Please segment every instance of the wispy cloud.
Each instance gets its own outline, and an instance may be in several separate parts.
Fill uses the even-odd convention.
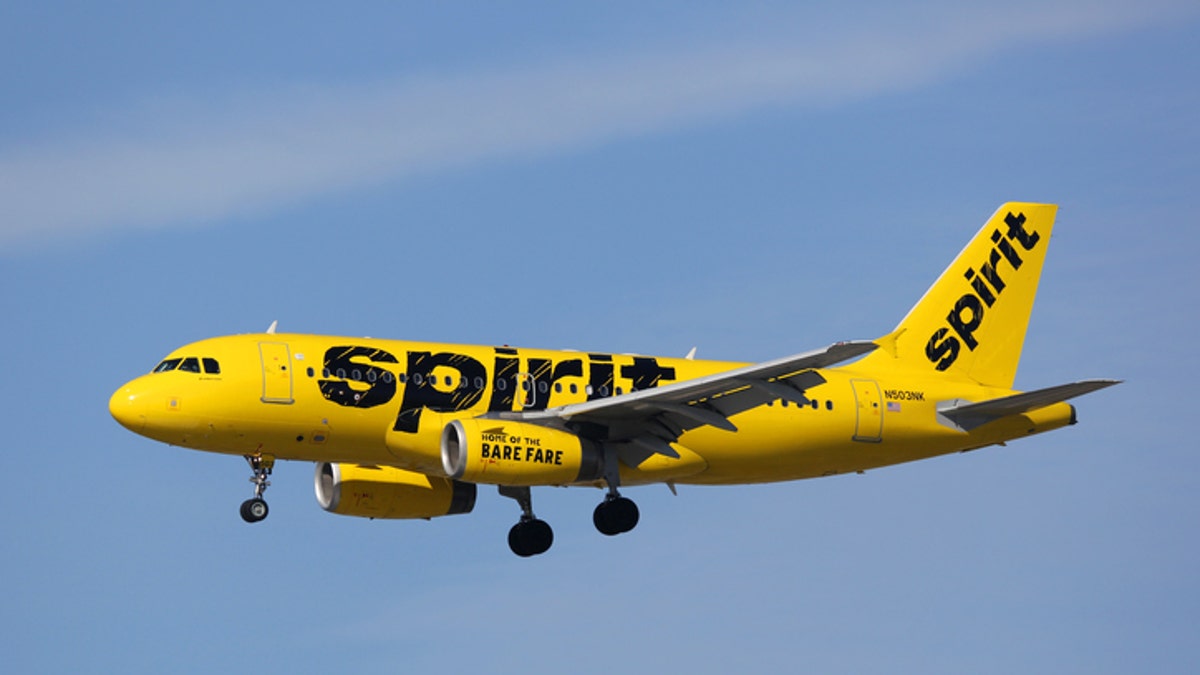
[[[798,36],[776,26],[769,37],[743,35],[719,45],[677,46],[619,56],[434,76],[410,76],[364,84],[290,85],[215,102],[209,99],[159,101],[134,105],[112,125],[16,148],[0,149],[0,250],[47,242],[58,237],[137,228],[201,223],[279,209],[305,199],[414,174],[506,158],[560,153],[621,138],[696,125],[767,107],[832,105],[925,85],[1017,45],[1093,35],[1163,16],[1164,11],[1140,5],[1098,7],[1085,3],[992,12],[939,12],[897,21],[863,20],[844,30],[819,31],[808,25]]]

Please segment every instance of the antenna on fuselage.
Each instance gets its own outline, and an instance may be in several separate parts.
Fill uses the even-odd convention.
[[[266,334],[275,334],[277,328],[278,320],[274,320],[266,330]]]

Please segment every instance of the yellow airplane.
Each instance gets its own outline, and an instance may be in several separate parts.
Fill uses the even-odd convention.
[[[843,474],[998,444],[1076,423],[1075,408],[1064,401],[1118,383],[1113,380],[1088,380],[1022,393],[1012,388],[1057,206],[1013,202],[1001,206],[891,334],[874,341],[840,342],[826,348],[753,365],[671,358],[275,333],[275,324],[265,333],[212,338],[184,346],[115,392],[109,403],[112,416],[132,432],[172,445],[245,457],[253,470],[254,496],[240,508],[246,522],[262,521],[269,511],[263,495],[276,459],[314,461],[317,502],[331,513],[372,518],[429,518],[472,511],[478,484],[495,485],[523,511],[507,540],[520,557],[541,554],[553,544],[552,529],[532,513],[531,486],[594,486],[608,491],[593,513],[594,526],[607,536],[629,531],[637,524],[640,512],[618,487],[655,483],[712,485],[772,482]]]

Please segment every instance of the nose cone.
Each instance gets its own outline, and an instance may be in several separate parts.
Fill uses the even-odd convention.
[[[137,394],[133,387],[126,385],[116,391],[109,400],[109,412],[118,423],[130,430],[139,433],[144,429],[146,424],[145,403],[144,397]]]

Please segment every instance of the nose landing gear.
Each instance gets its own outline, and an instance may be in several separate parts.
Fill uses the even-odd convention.
[[[270,483],[269,478],[275,461],[273,456],[260,454],[246,455],[245,458],[252,470],[253,474],[249,481],[255,484],[254,497],[242,503],[239,514],[246,523],[256,523],[266,518],[269,512],[268,505],[262,497]]]

